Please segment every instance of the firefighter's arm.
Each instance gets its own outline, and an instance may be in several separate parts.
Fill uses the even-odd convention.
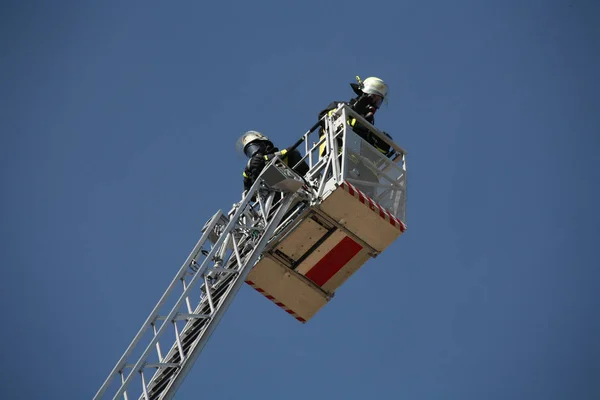
[[[249,160],[247,168],[249,177],[254,180],[259,176],[266,163],[265,159],[263,154],[257,153]]]
[[[281,160],[290,150],[291,152],[291,147],[269,154],[265,155],[264,158],[265,162],[268,162],[275,158],[275,156],[278,156]]]
[[[260,174],[265,165],[265,161],[262,154],[258,153],[251,158],[248,162],[246,167],[243,172],[244,182],[244,186],[245,190],[249,190],[252,185],[256,179]]]

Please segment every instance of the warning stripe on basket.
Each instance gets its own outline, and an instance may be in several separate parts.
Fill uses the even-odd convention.
[[[394,216],[388,211],[370,198],[351,184],[345,181],[340,185],[344,190],[370,208],[373,212],[378,213],[380,217],[387,221],[393,226],[403,232],[407,229],[405,224],[400,220]]]
[[[284,310],[289,314],[302,323],[304,323],[307,321],[298,315],[292,310],[290,309],[282,303],[266,292],[261,288],[257,287],[253,281],[247,280],[245,282],[268,299]]]

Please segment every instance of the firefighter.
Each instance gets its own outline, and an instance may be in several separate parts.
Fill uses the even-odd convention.
[[[319,120],[329,112],[330,116],[337,107],[340,102],[345,104],[371,124],[375,126],[375,114],[385,100],[387,103],[388,88],[387,84],[379,78],[375,77],[370,77],[362,81],[356,76],[358,83],[350,83],[351,87],[357,96],[346,102],[335,101],[331,103],[324,109],[318,115]],[[355,118],[350,117],[348,123],[356,134],[375,147],[380,152],[389,157],[393,156],[394,152],[393,148],[373,134],[365,127],[360,124]],[[325,142],[321,146],[321,155],[324,155],[326,147]],[[325,129],[324,123],[322,121],[320,135],[323,136]],[[339,138],[338,142],[341,147],[341,138]],[[383,132],[388,137],[392,139],[389,134]]]
[[[237,142],[238,149],[242,151],[249,160],[243,172],[243,176],[244,194],[249,190],[269,161],[278,155],[284,163],[294,169],[294,171],[303,176],[310,169],[305,161],[300,162],[302,157],[299,151],[294,148],[288,148],[280,151],[272,142],[268,137],[259,132],[251,130],[244,133]]]

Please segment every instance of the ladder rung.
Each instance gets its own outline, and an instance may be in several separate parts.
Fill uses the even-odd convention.
[[[189,319],[207,319],[211,318],[211,315],[209,314],[195,314],[185,313],[181,313],[176,316],[177,321],[178,320]]]
[[[180,364],[178,363],[150,363],[146,365],[146,368],[175,368],[180,366]]]
[[[214,267],[210,269],[211,272],[224,273],[228,273],[230,274],[238,272],[234,269],[228,269],[221,267]]]
[[[148,363],[144,365],[144,368],[175,368],[180,366],[180,364],[178,363]],[[126,363],[125,368],[133,368],[134,364],[127,364]]]
[[[212,315],[208,314],[197,314],[183,313],[179,313],[175,318],[176,320],[193,319],[210,319]],[[164,316],[159,316],[155,319],[160,320],[164,320],[167,318]]]

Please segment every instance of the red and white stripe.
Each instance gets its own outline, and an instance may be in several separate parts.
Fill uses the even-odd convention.
[[[380,217],[387,221],[393,226],[403,232],[406,230],[406,225],[402,221],[397,218],[384,208],[374,201],[368,196],[363,193],[354,186],[348,182],[344,181],[341,186],[344,190],[370,208],[373,212],[378,213]]]
[[[289,314],[302,323],[304,323],[307,321],[298,315],[292,310],[290,309],[282,303],[266,292],[261,288],[257,287],[255,283],[253,281],[247,280],[245,282],[268,299],[284,310]]]

